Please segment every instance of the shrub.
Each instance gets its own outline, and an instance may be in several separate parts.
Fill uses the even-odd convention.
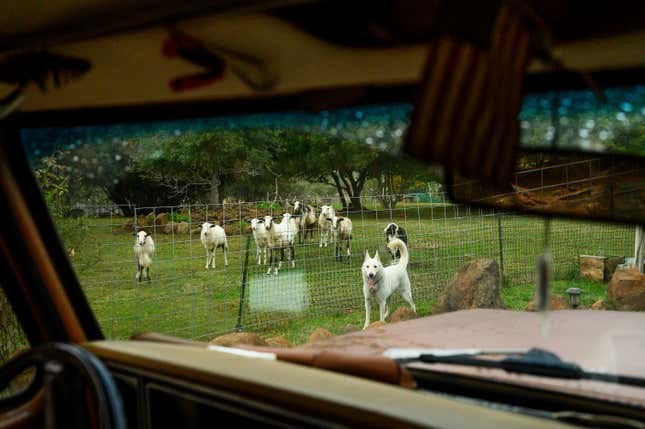
[[[186,222],[190,223],[191,221],[190,217],[187,216],[178,212],[171,212],[173,213],[169,213],[168,217],[169,221],[176,222],[174,223],[182,222]]]

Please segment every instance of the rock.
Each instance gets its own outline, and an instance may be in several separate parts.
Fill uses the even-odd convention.
[[[606,262],[605,260],[604,280],[609,281],[612,277],[614,273],[618,268],[618,266],[622,265],[625,261],[625,257],[607,257]]]
[[[505,307],[500,295],[499,284],[499,268],[498,264],[495,260],[487,259],[478,259],[467,263],[461,267],[439,297],[433,309],[434,314],[465,309],[480,308],[505,308]]]
[[[291,347],[291,345],[287,339],[282,336],[278,336],[276,337],[269,338],[265,340],[268,345],[272,347],[283,348],[287,348]]]
[[[163,231],[166,234],[173,234],[171,233],[180,234],[189,234],[191,231],[189,223],[185,222],[171,222],[165,225]]]
[[[145,226],[149,226],[149,224],[145,216],[143,215],[139,215],[137,218],[137,227],[140,228]]]
[[[408,307],[398,307],[390,317],[390,322],[396,322],[408,320],[416,318],[417,314]]]
[[[624,263],[625,258],[621,257],[615,257],[580,255],[579,259],[580,263],[580,273],[582,277],[595,281],[601,282],[602,281],[608,281],[616,270],[618,265]]]
[[[176,224],[175,229],[175,233],[180,234],[186,234],[190,233],[190,224],[186,222],[180,222]]]
[[[343,332],[346,333],[356,332],[360,330],[358,327],[350,324],[349,324],[344,327]]]
[[[566,298],[556,295],[551,295],[549,301],[549,307],[548,305],[549,310],[565,310],[570,308],[569,304]],[[531,300],[527,305],[525,309],[527,311],[537,311],[537,295],[534,294],[533,298]]]
[[[592,310],[604,310],[606,309],[604,301],[601,299],[600,299],[594,303],[591,307]]]
[[[333,335],[330,331],[324,328],[317,328],[309,337],[308,342],[310,343],[326,339],[332,337]]]
[[[626,311],[641,311],[645,310],[645,274],[635,269],[631,269],[626,271],[616,271],[613,276],[607,288],[607,302],[617,310]]]
[[[386,324],[385,322],[377,321],[376,321],[369,324],[366,329],[370,329],[379,328],[385,326]]]
[[[155,225],[161,225],[161,226],[165,225],[169,223],[169,220],[168,213],[163,212],[165,213],[158,213],[155,219]]]
[[[209,344],[230,347],[236,344],[243,344],[261,346],[266,346],[269,344],[258,335],[254,333],[248,332],[235,332],[229,334],[223,335],[215,338],[209,342]]]
[[[124,232],[134,232],[134,222],[132,221],[127,221],[129,222],[125,222],[120,228],[121,231]]]

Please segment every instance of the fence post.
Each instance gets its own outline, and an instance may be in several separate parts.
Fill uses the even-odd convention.
[[[502,214],[498,213],[497,219],[498,227],[498,238],[499,248],[500,270],[500,284],[503,288],[505,281],[504,258],[503,242],[502,229],[502,219],[501,221]]]
[[[237,322],[235,330],[239,332],[243,330],[242,321],[243,312],[245,299],[245,292],[247,280],[247,275],[249,256],[251,237],[250,235],[247,235],[246,243],[245,248],[245,254],[241,282],[241,288]]]

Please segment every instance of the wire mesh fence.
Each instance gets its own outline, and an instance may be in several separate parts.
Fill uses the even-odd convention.
[[[241,202],[176,206],[135,207],[135,217],[124,217],[114,208],[84,211],[83,215],[58,220],[59,230],[78,276],[106,336],[110,338],[125,338],[138,331],[153,331],[195,339],[208,339],[228,331],[269,329],[287,321],[357,311],[357,325],[363,308],[361,267],[366,249],[372,256],[377,249],[384,264],[389,264],[392,258],[387,251],[384,230],[392,221],[407,231],[410,262],[408,267],[414,299],[417,303],[431,303],[463,264],[473,259],[488,258],[498,260],[505,288],[533,282],[535,261],[542,249],[544,222],[538,218],[450,204],[442,193],[431,195],[399,195],[387,201],[398,201],[394,207],[382,208],[383,197],[362,197],[360,207],[343,208],[338,198],[317,199],[314,208],[317,220],[323,205],[334,206],[337,215],[351,218],[353,226],[349,257],[343,248],[339,259],[333,240],[325,246],[318,226],[306,240],[300,233],[294,240],[292,263],[287,250],[278,275],[268,274],[269,265],[257,259],[255,242],[249,220],[273,215],[279,223],[281,214],[293,211],[293,205],[277,201]],[[577,274],[579,254],[630,256],[635,232],[628,226],[561,220],[551,224],[550,248],[553,254],[555,278],[569,278]],[[136,282],[136,259],[133,252],[134,233],[143,229],[152,236],[156,248],[150,272],[152,281]],[[204,222],[221,225],[226,232],[228,266],[224,264],[223,248],[215,248],[215,268],[206,269],[206,252],[200,238],[201,226]]]

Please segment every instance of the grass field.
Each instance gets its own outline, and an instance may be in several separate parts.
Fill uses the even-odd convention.
[[[366,248],[372,253],[378,249],[385,263],[391,259],[385,252],[384,226],[392,219],[408,230],[411,261],[409,269],[415,301],[420,315],[428,315],[438,294],[462,264],[474,258],[485,257],[503,261],[503,298],[509,308],[522,311],[532,296],[535,259],[542,248],[544,222],[535,218],[475,212],[454,206],[408,204],[393,212],[367,211],[350,215],[354,224],[351,259],[338,262],[333,259],[334,247],[319,248],[317,240],[296,247],[296,268],[284,267],[277,277],[264,275],[266,268],[255,264],[255,245],[251,238],[247,278],[241,322],[244,329],[270,335],[284,335],[294,343],[302,343],[316,327],[324,327],[340,334],[350,326],[361,327],[364,315],[361,287],[360,267]],[[205,270],[205,255],[198,235],[165,235],[162,227],[148,228],[154,237],[157,250],[151,270],[152,282],[135,283],[134,231],[121,228],[127,218],[108,218],[58,219],[58,228],[67,248],[74,248],[73,265],[103,330],[107,338],[126,338],[135,332],[152,331],[196,339],[206,340],[236,328],[240,305],[242,277],[248,232],[239,226],[237,231],[229,231],[229,266],[225,268],[220,250],[216,256],[217,269]],[[628,227],[567,221],[553,221],[550,245],[554,260],[556,294],[573,285],[583,288],[583,305],[588,306],[604,294],[604,286],[577,279],[578,254],[630,255],[634,231]],[[394,309],[403,302],[397,298],[392,305]],[[375,309],[371,318],[376,321],[377,313]]]

